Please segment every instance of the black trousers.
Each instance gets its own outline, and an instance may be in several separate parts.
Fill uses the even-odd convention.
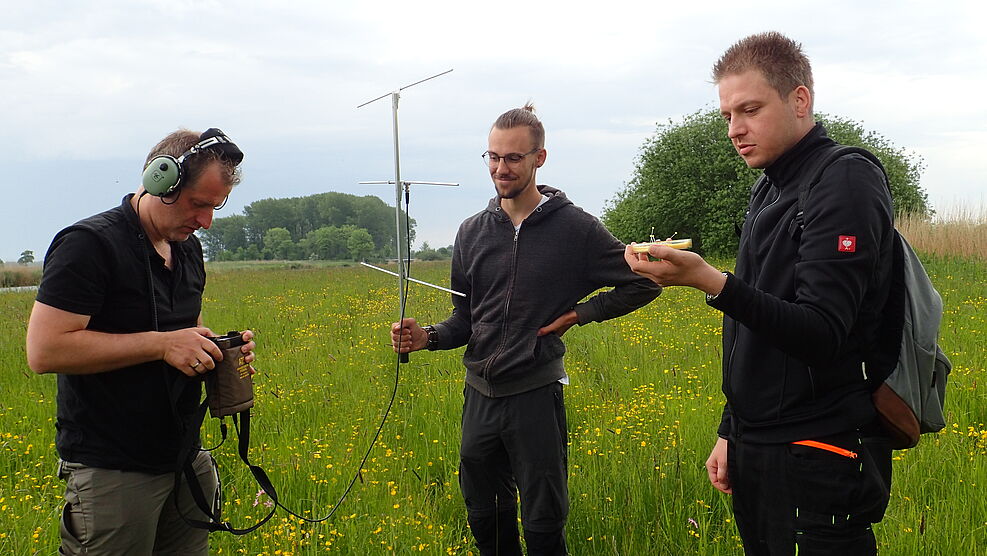
[[[521,551],[517,527],[517,501],[519,495],[524,535],[529,555],[563,555],[567,553],[564,530],[568,512],[567,467],[567,430],[562,385],[555,382],[528,392],[501,398],[488,398],[467,384],[464,393],[460,471],[460,484],[471,530],[482,555],[520,555]]]
[[[871,556],[876,554],[876,541],[871,525],[882,520],[889,498],[891,479],[891,450],[885,438],[863,436],[858,430],[813,440],[849,451],[855,455],[840,454],[820,447],[792,444],[758,444],[746,442],[736,434],[730,438],[728,450],[728,472],[733,492],[734,512],[746,555],[851,556]]]

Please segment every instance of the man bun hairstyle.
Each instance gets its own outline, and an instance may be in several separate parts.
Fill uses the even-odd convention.
[[[205,148],[185,160],[183,164],[183,172],[182,183],[188,185],[195,184],[205,169],[213,162],[220,162],[228,181],[228,185],[233,186],[237,185],[241,179],[241,173],[238,163],[224,156],[221,149],[213,148]],[[182,128],[169,134],[152,148],[145,161],[144,168],[155,158],[162,155],[168,155],[177,158],[184,154],[200,141],[201,133]]]
[[[530,100],[523,107],[512,109],[500,115],[494,123],[491,129],[495,128],[505,130],[525,126],[529,128],[532,140],[535,148],[544,148],[545,134],[544,126],[535,114],[535,108]]]
[[[745,37],[732,45],[713,66],[713,83],[719,83],[724,77],[743,73],[750,70],[758,70],[784,100],[796,87],[805,86],[814,97],[812,72],[809,60],[802,50],[802,45],[775,31],[770,31]]]

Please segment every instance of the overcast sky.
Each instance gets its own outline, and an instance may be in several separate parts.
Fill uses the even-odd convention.
[[[163,136],[178,128],[222,127],[244,150],[243,181],[217,217],[241,212],[243,206],[262,198],[303,196],[328,191],[378,195],[392,205],[395,196],[388,186],[358,185],[357,181],[393,179],[390,99],[357,109],[358,104],[452,67],[454,72],[402,92],[400,118],[403,179],[461,182],[460,188],[415,186],[410,213],[418,222],[418,239],[436,247],[451,244],[459,221],[481,209],[494,190],[481,160],[490,123],[502,112],[532,99],[547,130],[548,159],[538,180],[563,189],[576,204],[597,215],[630,178],[639,148],[660,124],[717,104],[716,89],[710,83],[710,66],[727,47],[747,34],[777,29],[802,43],[814,66],[817,111],[851,118],[925,160],[922,184],[937,210],[984,206],[987,184],[987,34],[975,2],[900,2],[751,3],[623,1],[596,2],[332,1],[113,0],[78,2],[38,0],[5,3],[0,29],[0,126],[4,146],[0,153],[0,259],[10,263],[28,248],[41,260],[54,233],[72,222],[113,206],[137,186],[146,152]]]

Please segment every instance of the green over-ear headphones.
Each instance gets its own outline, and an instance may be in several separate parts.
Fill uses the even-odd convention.
[[[188,158],[205,149],[212,148],[220,148],[224,157],[232,161],[237,165],[242,161],[243,153],[227,135],[217,128],[210,128],[201,134],[198,142],[187,151],[177,158],[169,155],[160,155],[151,160],[144,169],[142,180],[144,189],[150,194],[159,197],[168,195],[179,189],[183,184],[183,176],[186,172],[184,164]]]

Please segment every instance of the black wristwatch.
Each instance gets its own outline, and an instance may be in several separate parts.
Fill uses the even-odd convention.
[[[433,351],[438,349],[438,331],[431,325],[422,328],[427,333],[427,337],[426,350]]]

